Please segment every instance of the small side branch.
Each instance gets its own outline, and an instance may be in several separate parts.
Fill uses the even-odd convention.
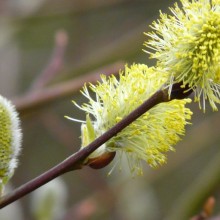
[[[49,62],[45,68],[42,72],[35,80],[32,85],[30,90],[32,91],[34,90],[38,90],[46,86],[59,72],[63,64],[64,56],[68,42],[68,36],[66,32],[62,30],[60,30],[56,33],[55,38],[55,47],[53,53]]]
[[[56,85],[45,88],[43,88],[40,90],[34,90],[20,97],[18,97],[13,100],[12,100],[15,105],[18,112],[22,115],[36,109],[44,106],[53,101],[67,96],[72,94],[80,89],[81,89],[85,82],[97,83],[95,82],[100,79],[100,73],[104,73],[108,75],[118,72],[118,68],[119,69],[123,68],[124,64],[123,62],[117,62],[115,63],[114,63],[87,74],[66,82],[60,83]]]

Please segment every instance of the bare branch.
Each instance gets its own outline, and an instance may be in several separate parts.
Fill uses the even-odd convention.
[[[40,90],[34,91],[20,97],[18,97],[13,100],[12,100],[15,105],[17,110],[22,114],[24,114],[37,109],[37,108],[42,107],[55,100],[62,98],[66,96],[71,95],[80,89],[81,89],[85,82],[97,83],[96,82],[99,78],[100,80],[100,75],[101,73],[105,73],[107,75],[113,74],[118,72],[118,70],[123,68],[125,63],[121,62],[117,62],[99,69],[85,75],[66,82],[61,83],[57,85],[51,86],[47,88],[44,88]]]
[[[36,79],[33,83],[30,89],[32,92],[32,90],[36,90],[44,87],[55,77],[60,70],[62,66],[64,57],[65,50],[68,43],[68,36],[66,32],[62,30],[61,30],[57,32],[55,36],[55,47],[51,58],[49,62],[45,68],[42,72]]]

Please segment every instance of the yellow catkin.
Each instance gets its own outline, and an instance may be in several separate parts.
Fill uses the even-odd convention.
[[[169,15],[161,13],[159,19],[155,22],[153,22],[152,27],[154,31],[146,33],[149,39],[144,43],[147,48],[146,52],[150,53],[151,57],[157,59],[157,65],[164,69],[169,73],[170,83],[183,81],[184,85],[188,84],[195,92],[195,101],[198,101],[201,108],[205,109],[205,103],[207,99],[214,110],[217,110],[216,103],[220,103],[220,82],[219,78],[220,56],[220,1],[202,0],[195,0],[191,1],[185,0],[181,0],[182,7],[179,7],[177,3],[169,10],[173,13]]]
[[[127,156],[129,166],[131,171],[138,174],[142,173],[141,160],[143,160],[152,167],[158,167],[166,162],[166,151],[174,151],[174,145],[180,140],[180,136],[185,134],[185,126],[191,118],[191,111],[184,106],[191,101],[189,99],[175,100],[165,103],[158,104],[136,120],[100,148],[95,151],[90,157],[97,157],[107,151],[115,151],[119,154]],[[86,114],[91,116],[91,118],[87,116],[86,122],[82,124],[82,142],[83,148],[118,122],[141,104],[160,88],[167,80],[167,73],[153,67],[149,68],[143,64],[135,64],[129,67],[127,65],[124,72],[120,72],[118,80],[113,76],[107,77],[103,75],[100,82],[96,85],[91,85],[90,87],[96,98],[92,95],[90,96],[88,87],[84,87],[82,92],[87,99],[88,97],[88,103],[83,104],[80,108],[85,111]],[[95,134],[93,137],[91,134]]]

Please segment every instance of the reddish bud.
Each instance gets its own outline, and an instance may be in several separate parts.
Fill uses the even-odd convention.
[[[98,157],[94,158],[89,158],[86,164],[87,165],[94,169],[100,169],[108,165],[114,158],[116,154],[116,152],[107,152]]]

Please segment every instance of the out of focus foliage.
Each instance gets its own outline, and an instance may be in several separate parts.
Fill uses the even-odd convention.
[[[0,94],[12,99],[28,92],[33,82],[45,68],[49,61],[54,48],[54,37],[57,31],[62,30],[67,32],[69,40],[62,67],[56,77],[51,83],[55,85],[86,74],[99,68],[117,61],[123,61],[130,64],[137,62],[151,65],[146,54],[142,52],[145,37],[142,33],[148,30],[148,26],[154,18],[159,16],[159,9],[165,10],[174,1],[150,0],[112,0],[106,1],[96,0],[39,0],[9,0],[0,2]],[[67,188],[68,199],[62,219],[133,219],[142,220],[147,219],[156,220],[163,219],[172,220],[181,219],[185,220],[199,211],[205,199],[212,194],[217,198],[217,207],[219,206],[220,164],[220,114],[208,109],[206,114],[200,112],[197,105],[189,105],[194,112],[193,119],[193,125],[189,126],[185,137],[176,148],[176,152],[168,154],[168,164],[162,168],[153,169],[146,166],[143,177],[131,178],[128,172],[121,172],[115,169],[111,176],[106,176],[112,167],[111,163],[107,168],[97,171],[86,168],[78,172],[66,174],[63,178]],[[71,105],[71,101],[84,102],[80,93],[75,93],[70,96],[49,104],[26,115],[21,118],[24,137],[23,152],[20,158],[20,165],[12,180],[13,187],[21,185],[48,169],[79,149],[80,145],[80,126],[64,119],[63,115],[68,115],[78,118],[84,117],[82,113]],[[11,210],[19,211],[23,219],[34,219],[32,211],[33,202],[32,193],[19,201],[19,207]],[[8,213],[12,213],[8,206]],[[216,207],[216,212],[220,211]]]

